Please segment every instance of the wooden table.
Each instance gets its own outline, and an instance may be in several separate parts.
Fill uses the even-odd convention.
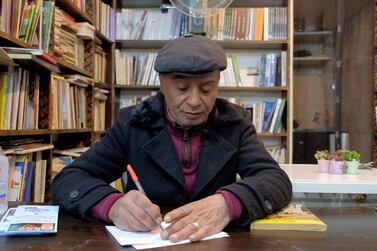
[[[304,193],[344,193],[355,194],[359,193],[362,194],[377,194],[377,169],[359,169],[357,175],[349,175],[345,174],[341,175],[337,175],[326,173],[319,173],[317,165],[301,164],[282,164],[281,167],[288,175],[293,185],[293,192]]]
[[[158,251],[161,250],[168,251],[172,250],[219,251],[232,250],[230,251],[270,250],[377,250],[377,213],[371,208],[323,208],[311,210],[329,225],[327,232],[272,231],[257,230],[251,231],[247,229],[225,229],[230,235],[230,237],[189,244],[153,249],[150,250]],[[48,236],[28,237],[0,237],[0,251],[7,251],[23,250],[32,251],[45,251],[49,250],[76,251],[88,250],[93,251],[98,250],[102,251],[111,250],[135,250],[131,247],[121,247],[110,235],[105,229],[104,224],[100,222],[88,222],[76,217],[61,212],[59,219],[59,226],[57,234]]]

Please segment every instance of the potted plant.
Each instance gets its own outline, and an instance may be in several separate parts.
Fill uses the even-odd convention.
[[[355,150],[345,150],[344,152],[343,150],[343,155],[344,159],[346,162],[347,169],[346,170],[347,174],[355,175],[357,172],[360,160],[360,153],[359,153]]]
[[[318,164],[318,168],[320,173],[327,173],[329,172],[330,162],[330,152],[327,150],[317,150],[314,156],[317,160]]]
[[[345,164],[342,150],[336,150],[338,151],[333,151],[330,155],[330,159],[331,159],[330,163],[330,167],[329,172],[333,174],[340,175],[344,173],[345,168]]]

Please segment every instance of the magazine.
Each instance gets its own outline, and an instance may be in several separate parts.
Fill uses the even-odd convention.
[[[2,218],[0,222],[0,236],[9,235],[31,235],[50,234],[57,233],[58,222],[58,218],[59,206],[35,205],[21,205],[15,208],[9,208]]]

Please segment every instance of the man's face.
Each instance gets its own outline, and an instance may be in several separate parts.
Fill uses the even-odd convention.
[[[218,84],[220,76],[220,71],[215,71],[204,75],[196,77],[185,77],[172,74],[160,74],[160,88],[165,97],[166,103],[169,108],[171,114],[175,121],[182,126],[189,127],[199,125],[205,122],[215,103],[218,92]]]

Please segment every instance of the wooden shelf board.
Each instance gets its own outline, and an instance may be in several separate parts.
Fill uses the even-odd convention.
[[[96,36],[100,39],[104,41],[109,44],[111,44],[114,42],[108,38],[101,32],[96,28]]]
[[[19,46],[25,48],[31,48],[29,47],[31,46],[17,38],[14,37],[2,31],[0,31],[0,40],[2,40],[6,42],[7,44],[15,46]],[[4,44],[1,45],[4,46]]]
[[[61,8],[75,19],[76,22],[80,22],[84,21],[88,22],[92,24],[94,23],[94,21],[88,14],[84,12],[79,8],[75,5],[74,5],[72,1],[68,0],[56,0],[56,5]]]
[[[294,32],[294,36],[323,36],[332,35],[333,33],[332,31],[328,30],[324,31],[296,31]]]
[[[61,68],[62,72],[64,71],[68,71],[81,74],[90,77],[92,77],[89,72],[85,71],[85,70],[78,67],[61,59],[58,58],[57,61],[57,66]]]
[[[28,130],[0,130],[0,136],[10,136],[27,135],[38,135],[49,134],[49,130],[47,129],[30,129]]]
[[[218,91],[224,91],[222,92],[230,91],[251,92],[277,92],[286,91],[289,89],[286,87],[236,87],[226,87],[220,86]],[[148,91],[153,90],[158,90],[160,86],[151,86],[131,85],[115,85],[115,88],[119,89],[136,90],[144,90]]]
[[[231,3],[230,7],[234,8],[235,7],[279,7],[286,6],[287,4],[287,0],[271,0],[267,1],[253,0],[235,0]],[[117,6],[124,8],[153,8],[151,7],[159,8],[162,1],[154,0],[142,0],[144,1],[136,0],[118,0],[118,2]]]
[[[287,137],[287,133],[257,133],[258,137]]]
[[[274,49],[285,49],[288,43],[287,40],[279,41],[235,41],[226,40],[222,41],[215,41],[225,49],[259,49],[263,50]],[[169,40],[116,40],[117,45],[124,49],[159,49],[163,47]]]
[[[109,90],[110,88],[111,90],[111,85],[106,83],[100,82],[96,83],[94,83],[94,87],[96,87]]]
[[[104,134],[107,132],[105,131],[93,131],[93,134]]]
[[[114,86],[116,89],[120,89],[137,90],[158,90],[159,88],[159,86],[150,86],[134,85],[120,85],[118,84]]]
[[[50,129],[49,132],[51,134],[56,134],[73,133],[77,133],[92,132],[92,128],[81,128],[79,129]]]
[[[0,130],[0,136],[15,136],[22,135],[20,136],[27,135],[36,135],[55,134],[74,133],[92,132],[93,131],[92,128],[84,128],[82,129],[40,129],[20,130]]]
[[[221,87],[223,86],[219,87],[219,91],[231,91],[250,92],[277,92],[286,91],[289,89],[286,87],[277,86],[275,87],[238,87]]]
[[[327,56],[309,56],[307,57],[295,57],[293,58],[294,62],[311,61],[326,61],[331,60],[331,57]]]
[[[35,63],[40,66],[49,71],[56,73],[60,73],[60,69],[55,65],[50,63],[43,59],[38,57],[38,56],[30,54],[31,58],[32,59],[13,59],[14,62],[22,65],[22,64],[26,62],[27,63],[31,61],[31,62]]]

